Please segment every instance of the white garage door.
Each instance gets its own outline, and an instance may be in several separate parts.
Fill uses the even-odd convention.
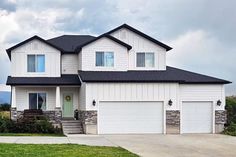
[[[182,133],[212,133],[212,103],[210,102],[183,102],[182,105]]]
[[[99,106],[98,117],[98,133],[101,134],[112,134],[145,133],[163,133],[163,103],[159,102],[100,102]]]

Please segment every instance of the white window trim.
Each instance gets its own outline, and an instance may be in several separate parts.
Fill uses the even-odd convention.
[[[156,65],[156,56],[155,52],[146,52],[148,51],[143,52],[139,51],[141,52],[136,52],[135,57],[135,62],[136,68],[141,69],[155,69]],[[145,62],[145,66],[143,67],[138,67],[137,64],[137,54],[139,53],[144,53],[145,55],[145,59],[146,61],[146,54],[148,53],[152,53],[154,57],[153,60],[154,58],[154,62],[153,67],[148,67],[146,66],[146,62]]]
[[[95,57],[95,62],[93,63],[95,63],[94,66],[95,64],[95,68],[102,69],[108,68],[111,69],[115,69],[115,64],[116,66],[115,62],[116,63],[115,57],[116,59],[116,53],[113,51],[106,51],[100,50],[102,51],[98,50],[100,51],[95,51],[95,55],[94,59]],[[112,52],[113,54],[114,59],[113,60],[113,66],[96,66],[96,52],[105,52],[103,53],[108,52]]]
[[[26,70],[27,74],[45,74],[46,72],[46,56],[47,55],[38,53],[36,54],[26,54],[26,64],[27,62],[26,66]],[[37,67],[36,69],[37,65],[37,57],[35,56],[38,56],[39,55],[43,55],[44,57],[45,62],[44,67],[44,72],[38,72],[36,71]],[[29,55],[34,55],[35,57],[35,68],[35,72],[29,72],[28,69],[28,56],[31,56]]]
[[[48,102],[47,104],[48,100],[48,92],[44,91],[28,91],[27,94],[27,98],[28,110],[29,108],[29,104],[30,106],[29,101],[29,94],[32,93],[37,93],[37,101],[38,99],[38,93],[45,93],[46,95],[46,107],[45,111],[48,110]],[[38,108],[38,100],[37,102],[37,110]]]

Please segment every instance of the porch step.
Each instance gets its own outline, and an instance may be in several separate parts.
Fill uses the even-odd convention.
[[[62,120],[62,125],[63,133],[66,134],[81,134],[83,133],[83,129],[81,121],[77,120]]]

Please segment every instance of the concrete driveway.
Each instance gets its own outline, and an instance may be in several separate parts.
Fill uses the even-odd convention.
[[[132,152],[144,157],[232,157],[236,156],[236,137],[229,136],[216,134],[188,134],[184,135],[104,135],[105,138],[113,143],[122,147]]]

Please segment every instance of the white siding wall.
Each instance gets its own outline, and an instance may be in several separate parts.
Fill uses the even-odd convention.
[[[176,83],[122,83],[86,83],[86,110],[96,110],[99,101],[164,101],[164,104],[167,110],[174,110],[179,108],[178,103],[177,105],[178,99],[178,93],[179,85]],[[173,105],[171,107],[167,104],[170,99],[173,101]],[[96,100],[97,104],[95,107],[91,104],[93,100]]]
[[[225,94],[224,85],[201,85],[197,84],[199,85],[180,85],[180,100],[183,101],[212,101],[215,106],[215,109],[218,110],[224,110],[225,106]],[[216,104],[217,100],[221,100],[222,101],[222,105],[221,106],[217,106]]]
[[[56,88],[50,87],[16,87],[16,104],[17,110],[22,111],[26,109],[29,109],[29,93],[34,92],[32,93],[41,92],[45,92],[47,94],[46,98],[47,110],[54,110],[55,108],[55,100],[56,96],[55,91],[56,93]]]
[[[63,95],[68,93],[69,94],[73,94],[73,110],[78,109],[79,107],[79,97],[78,95],[79,91],[79,87],[61,87],[61,105],[63,109],[63,105],[64,101],[63,99],[64,97]]]
[[[85,110],[97,110],[98,102],[101,101],[164,101],[164,103],[166,110],[180,110],[181,106],[180,105],[182,101],[212,101],[215,105],[215,110],[224,110],[225,102],[224,86],[222,85],[180,85],[176,83],[88,83],[84,83],[80,89],[79,99],[80,103],[80,109]],[[221,100],[223,105],[219,106],[216,105],[217,100]],[[96,106],[92,106],[92,100],[96,100],[97,104]],[[171,98],[173,105],[171,106],[168,105],[168,102]]]
[[[75,54],[65,55],[66,54],[62,55],[62,74],[78,74],[78,56],[77,54],[73,55]]]
[[[84,83],[82,83],[80,88],[79,89],[79,95],[78,100],[79,98],[79,109],[82,110],[86,110],[86,84]]]
[[[126,71],[128,68],[128,52],[127,48],[109,39],[104,37],[82,48],[82,51],[80,52],[82,56],[82,65],[81,70],[88,71]],[[98,51],[110,51],[114,52],[114,67],[96,67],[95,64],[95,52]]]
[[[52,47],[38,40],[33,40],[11,51],[11,67],[12,71],[11,72],[11,76],[16,77],[60,77],[60,59],[61,55],[59,51]],[[28,73],[27,70],[27,55],[29,54],[44,54],[45,56],[45,72],[43,73]]]
[[[111,35],[128,44],[132,46],[132,48],[129,53],[129,70],[165,70],[166,68],[166,50],[163,48],[146,39],[139,35],[127,29],[123,28],[112,33]],[[155,54],[155,67],[153,68],[144,68],[136,67],[136,53],[138,52],[154,52]]]

